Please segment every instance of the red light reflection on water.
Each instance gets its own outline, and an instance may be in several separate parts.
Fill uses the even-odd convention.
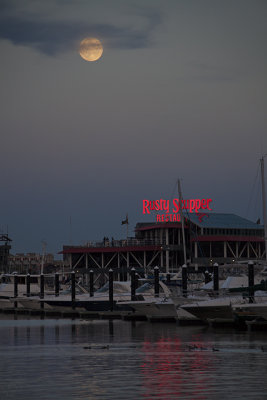
[[[207,399],[206,394],[209,390],[209,372],[212,368],[212,361],[211,356],[201,341],[195,341],[190,343],[190,347],[186,347],[181,342],[179,338],[172,339],[162,338],[155,342],[145,342],[143,348],[144,358],[144,362],[141,367],[144,380],[143,384],[147,392],[142,396],[146,399],[157,398],[161,399],[178,398],[184,396],[193,400],[198,400]]]

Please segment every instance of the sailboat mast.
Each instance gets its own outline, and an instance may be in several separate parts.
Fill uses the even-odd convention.
[[[265,187],[264,168],[264,158],[266,155],[260,159],[261,167],[261,174],[262,192],[262,196],[263,212],[264,230],[265,249],[265,253],[266,263],[267,265],[267,225],[266,206],[266,202]]]
[[[42,243],[42,256],[41,265],[41,269],[40,273],[43,274],[44,267],[44,263],[46,248],[46,243],[44,240]]]
[[[184,218],[183,213],[181,208],[180,207],[180,211],[182,226],[182,231],[183,247],[184,261],[184,265],[186,265],[186,250],[185,237],[184,222]],[[182,193],[181,189],[180,180],[178,180],[178,186],[179,202],[180,206],[182,203]]]

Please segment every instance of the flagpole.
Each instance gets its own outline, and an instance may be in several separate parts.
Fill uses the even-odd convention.
[[[185,239],[184,222],[184,217],[181,205],[182,203],[182,194],[180,180],[178,180],[178,191],[179,197],[180,211],[182,226],[182,233],[183,245],[184,265],[186,265],[186,246]]]
[[[129,225],[128,220],[128,212],[126,215],[126,219],[121,222],[122,225],[126,224],[127,225],[126,230],[126,242],[128,242],[128,223]]]
[[[265,187],[264,168],[264,157],[266,157],[267,155],[266,153],[260,160],[261,168],[261,174],[262,192],[262,198],[263,216],[264,232],[265,250],[265,260],[267,266],[267,223],[266,206]]]
[[[126,219],[127,223],[126,221],[127,228],[126,232],[127,236],[126,238],[127,242],[128,245],[128,212],[126,216]]]

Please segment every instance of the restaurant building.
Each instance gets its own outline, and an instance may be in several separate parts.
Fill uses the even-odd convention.
[[[137,223],[135,229],[135,236],[124,240],[110,240],[106,238],[101,242],[89,242],[84,246],[63,246],[63,252],[64,262],[69,264],[70,268],[86,272],[90,270],[97,272],[107,273],[110,268],[125,277],[132,267],[147,274],[157,265],[162,272],[176,272],[184,264],[184,246],[186,252],[186,263],[195,266],[210,266],[216,263],[221,264],[234,263],[251,259],[259,262],[265,258],[264,231],[263,226],[233,214],[219,213],[188,213],[184,218],[184,229],[182,229],[182,222],[157,222]],[[185,239],[185,247],[183,243],[183,231]]]

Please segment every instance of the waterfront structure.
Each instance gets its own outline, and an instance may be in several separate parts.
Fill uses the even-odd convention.
[[[162,272],[176,272],[184,263],[184,252],[182,228],[181,222],[149,222],[147,223],[136,223],[135,237],[124,240],[110,240],[106,238],[101,242],[89,242],[84,246],[64,246],[62,252],[65,264],[69,263],[70,269],[75,269],[81,272],[87,272],[91,269],[98,273],[106,274],[111,267],[115,272],[122,275],[125,279],[132,266],[138,271],[149,273],[155,266],[159,266]],[[199,266],[211,266],[215,263],[221,264],[234,263],[251,259],[259,262],[265,258],[264,233],[264,227],[258,223],[253,222],[233,214],[217,213],[186,213],[184,217],[184,229],[186,260],[190,265]]]
[[[252,259],[258,262],[265,259],[264,227],[258,222],[255,223],[234,214],[216,213],[209,213],[207,214],[190,214],[189,218],[190,244],[190,254],[192,263],[212,264],[215,262],[220,264],[227,263],[232,263],[236,261],[243,261]]]

